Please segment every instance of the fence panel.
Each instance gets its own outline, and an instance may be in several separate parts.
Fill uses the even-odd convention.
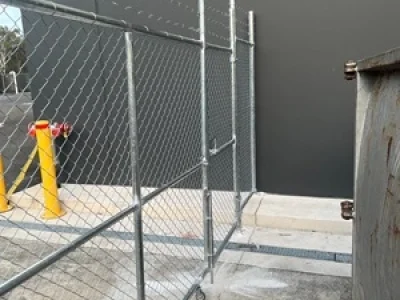
[[[236,38],[236,31],[243,33],[243,20],[236,29],[235,1],[231,0],[216,8],[201,0],[197,1],[198,9],[177,1],[153,1],[159,4],[175,6],[199,18],[199,29],[145,12],[149,5],[137,10],[141,20],[149,19],[151,24],[162,23],[191,32],[187,37],[96,14],[111,4],[125,13],[132,8],[116,2],[101,4],[102,0],[82,3],[83,10],[61,5],[45,0],[5,0],[0,13],[0,72],[16,66],[17,77],[27,73],[27,80],[17,95],[3,93],[0,97],[0,254],[2,271],[0,275],[0,298],[5,299],[25,298],[34,299],[189,299],[198,289],[202,280],[212,269],[231,236],[240,224],[239,198],[246,201],[254,190],[252,91],[251,43]],[[8,25],[1,25],[1,19],[8,19]]]
[[[129,120],[126,108],[127,98],[124,37],[123,30],[103,26],[93,21],[89,22],[54,15],[54,11],[39,8],[22,10],[21,21],[24,31],[15,47],[23,47],[26,52],[26,58],[17,75],[28,69],[29,77],[26,87],[17,95],[3,94],[1,100],[1,106],[0,151],[5,167],[3,178],[8,182],[8,190],[14,189],[13,181],[21,174],[24,179],[7,198],[14,207],[11,211],[2,213],[0,219],[0,253],[3,263],[1,275],[1,292],[17,287],[3,297],[10,300],[24,296],[30,299],[130,299],[135,290],[135,268],[132,218],[115,218],[133,206],[132,185],[128,151],[121,151],[129,146],[128,139],[119,138],[128,136]],[[55,139],[56,157],[53,152],[49,128],[45,128],[44,136],[50,143],[37,145],[42,158],[50,157],[51,166],[47,169],[33,156],[34,161],[26,170],[24,165],[35,145],[35,138],[28,136],[28,124],[37,120],[72,124],[73,130],[67,139],[62,134]],[[11,9],[15,11],[16,7],[4,6],[2,16],[6,17]],[[46,176],[51,185],[37,185]],[[12,30],[1,37],[5,40]],[[36,125],[36,138],[40,129]],[[127,184],[114,185],[116,181]],[[98,228],[106,222],[110,225]]]
[[[143,196],[171,181],[200,162],[201,154],[200,82],[200,73],[199,50],[198,46],[182,43],[161,38],[137,34],[134,38],[135,68],[137,87],[137,102],[139,145],[141,167],[140,172],[143,189]],[[192,188],[200,188],[199,185]]]
[[[135,56],[135,70],[137,86],[138,139],[139,143],[140,173],[143,196],[150,195],[148,201],[143,207],[144,212],[143,217],[146,293],[149,299],[157,299],[162,296],[168,299],[182,299],[201,274],[204,255],[202,246],[204,242],[202,208],[203,204],[200,173],[201,151],[200,78],[199,50],[198,46],[140,34],[134,36],[133,49]],[[167,186],[166,190],[153,197],[152,193]]]

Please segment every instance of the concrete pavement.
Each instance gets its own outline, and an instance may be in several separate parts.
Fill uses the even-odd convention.
[[[255,222],[266,211],[272,219],[286,214],[286,220],[291,218],[295,220],[272,228],[245,225],[243,229],[234,234],[228,247],[222,254],[216,269],[216,283],[211,285],[208,278],[201,284],[209,299],[274,299],[349,300],[351,285],[351,264],[335,259],[341,255],[351,257],[351,224],[337,218],[336,204],[318,204],[316,199],[305,199],[299,204],[295,197],[279,201],[264,194],[258,194],[249,204],[259,206],[251,216]],[[76,238],[132,203],[131,190],[126,187],[104,187],[67,185],[59,192],[69,213],[60,219],[47,221],[40,220],[43,204],[39,186],[33,187],[15,195],[16,209],[0,216],[0,267],[3,271],[0,280],[5,280]],[[43,299],[47,297],[61,299],[131,299],[136,290],[135,281],[133,218],[126,218],[101,235],[89,242],[37,276],[28,281],[24,288],[18,288],[4,299]],[[153,199],[144,214],[145,254],[147,288],[150,299],[182,299],[185,293],[197,279],[204,265],[202,241],[201,195],[192,190],[189,199],[179,197],[179,188],[163,193],[163,197]],[[216,209],[215,236],[216,241],[224,239],[234,219],[232,202],[230,213]],[[307,202],[316,203],[311,210],[295,208]],[[310,224],[313,216],[316,223],[313,227],[298,226],[306,219],[305,224]],[[263,249],[271,249],[275,251],[264,253]],[[271,209],[259,210],[262,205]],[[322,231],[313,232],[319,225]],[[287,205],[284,210],[279,203]],[[227,207],[222,203],[216,207]],[[279,228],[286,224],[288,228]],[[224,199],[231,199],[229,194]]]
[[[28,300],[39,300],[48,298],[64,300],[93,299],[116,299],[120,300],[135,299],[136,287],[136,270],[133,261],[134,253],[130,250],[123,251],[120,247],[111,249],[90,247],[83,247],[42,272],[40,276],[35,276],[25,284],[7,295],[4,299]],[[242,262],[219,262],[215,269],[215,284],[210,284],[208,276],[202,284],[202,288],[206,294],[208,300],[275,300],[351,300],[351,281],[350,277],[330,276],[268,268],[261,264],[256,266]],[[146,288],[147,294],[151,300],[172,299],[182,299],[187,291],[196,280],[202,265],[201,259],[184,259],[163,254],[155,254],[145,253],[146,277]],[[40,253],[49,253],[55,245],[44,245],[37,241],[21,240],[12,240],[21,247],[16,247],[2,241],[1,246],[1,251],[3,258],[0,262],[3,281],[5,275],[11,275],[21,270],[21,267],[30,265],[35,262],[35,254]],[[19,260],[19,265],[9,263],[16,255]],[[31,254],[23,249],[35,249]],[[263,256],[265,261],[269,260],[269,256]]]
[[[207,295],[207,299],[214,300],[308,300],[351,300],[351,278],[326,276],[258,267],[246,265],[230,264],[221,264],[216,268],[215,285],[205,283],[203,288]]]
[[[346,221],[341,218],[340,202],[347,199],[339,199],[278,195],[262,193],[256,193],[250,200],[243,212],[243,224],[250,226],[254,226],[267,228],[290,229],[303,231],[322,232],[350,235],[352,234],[352,222]]]

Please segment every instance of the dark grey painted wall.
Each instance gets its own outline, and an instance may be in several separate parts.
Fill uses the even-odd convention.
[[[352,197],[353,182],[353,155],[355,100],[355,84],[344,82],[343,77],[343,62],[350,58],[357,58],[370,55],[398,45],[400,41],[397,36],[399,2],[395,0],[380,1],[368,0],[339,1],[317,0],[289,1],[242,0],[238,3],[241,8],[255,10],[257,21],[257,87],[257,132],[258,190],[276,193],[338,197]],[[99,0],[97,8],[91,1],[92,9],[104,14],[174,32],[196,36],[190,27],[197,27],[196,16],[184,10],[171,10],[170,6],[153,5],[158,1],[138,2],[145,10],[165,17],[161,22],[143,15],[135,15],[122,8],[133,1],[117,1],[122,5],[118,9],[107,1]],[[227,11],[228,0],[208,1],[211,6]],[[220,22],[228,26],[228,19],[210,11],[209,16],[215,19],[221,17]],[[187,26],[176,26],[168,25],[168,19],[177,21]],[[218,27],[210,27],[221,35],[227,36],[227,32],[219,31]],[[83,5],[81,1],[66,1],[71,5]],[[189,1],[188,5],[195,7],[195,1]],[[239,17],[243,20],[245,14],[238,12]],[[221,43],[220,38],[212,41]]]
[[[355,102],[355,84],[343,81],[343,61],[372,55],[400,45],[397,29],[400,25],[397,15],[400,8],[400,2],[395,0],[376,1],[372,0],[335,1],[321,0],[310,0],[296,1],[242,0],[240,5],[246,8],[254,8],[257,18],[257,114],[258,188],[264,191],[287,194],[344,197],[351,197],[353,188],[353,153]]]

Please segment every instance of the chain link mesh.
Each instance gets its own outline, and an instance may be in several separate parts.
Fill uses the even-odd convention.
[[[137,103],[140,174],[144,196],[171,181],[200,163],[201,157],[200,74],[199,49],[195,46],[139,34],[134,37],[133,45],[135,56]],[[203,230],[202,207],[203,203],[200,172],[196,173],[179,182],[150,201],[144,208],[143,224],[145,235],[145,270],[147,297],[151,300],[161,296],[167,299],[182,299],[193,284],[200,275],[204,256],[202,245],[204,239]]]
[[[59,219],[47,220],[42,218],[45,209],[43,191],[46,187],[40,185],[39,163],[36,156],[15,193],[9,197],[15,209],[0,215],[1,256],[3,263],[0,281],[6,281],[65,246],[133,203],[130,169],[125,166],[129,160],[128,145],[119,137],[127,135],[128,119],[124,103],[126,102],[125,49],[121,45],[124,36],[121,30],[54,16],[49,11],[37,12],[3,5],[2,19],[16,15],[13,28],[2,26],[1,44],[6,68],[12,63],[19,64],[16,77],[27,75],[28,79],[24,86],[19,86],[19,92],[11,91],[12,82],[4,85],[1,98],[1,122],[4,126],[0,130],[2,142],[0,151],[5,165],[4,177],[10,189],[35,145],[35,138],[28,137],[28,123],[42,119],[60,123],[68,122],[73,126],[73,132],[67,139],[60,137],[54,140],[57,156],[57,173],[53,180],[59,184],[57,196],[67,214]],[[6,295],[5,299],[19,298],[23,295],[29,299],[117,299],[128,299],[134,290],[135,274],[132,258],[133,240],[120,239],[123,232],[132,234],[133,222],[127,218],[88,242]],[[22,57],[17,58],[11,53],[20,51]],[[45,156],[50,154],[38,144],[39,151],[45,151]],[[121,182],[129,185],[114,186],[114,182]],[[54,190],[46,190],[51,196]],[[131,267],[123,261],[130,261]]]
[[[239,42],[237,45],[237,88],[238,94],[237,98],[238,120],[238,133],[237,137],[238,139],[239,173],[239,180],[240,190],[241,192],[243,201],[248,196],[252,189],[251,151],[251,114],[250,91],[250,85],[249,52],[249,46]]]
[[[28,5],[22,9],[2,3],[0,11],[0,156],[4,164],[4,178],[6,183],[7,199],[0,193],[0,289],[35,265],[48,261],[48,265],[0,297],[6,299],[136,299],[137,264],[135,238],[137,234],[132,212],[137,208],[133,194],[132,150],[130,130],[133,122],[129,113],[129,97],[125,32],[128,28],[103,21],[43,7]],[[143,230],[144,268],[146,299],[181,299],[200,282],[205,271],[205,219],[202,181],[201,82],[200,43],[180,41],[134,30],[132,45],[137,117],[138,171],[143,201]],[[228,50],[207,48],[206,55],[207,116],[210,151],[209,168],[209,186],[212,196],[214,246],[219,249],[236,222],[233,180],[231,54]],[[96,5],[85,3],[86,12],[106,15],[117,20],[129,20],[134,10],[141,24],[153,26],[157,30],[166,24],[168,30],[184,33],[191,40],[199,38],[197,1],[153,0],[160,7],[153,11],[146,1],[110,1],[98,0]],[[241,191],[249,191],[250,143],[248,68],[248,48],[238,49],[238,94],[239,124],[238,141]],[[216,8],[207,4],[206,23],[211,26],[207,33],[212,42],[226,47],[229,43],[229,7]],[[162,15],[163,5],[169,5],[190,14],[190,23],[185,18],[176,21]],[[40,143],[40,125],[32,126],[38,120],[48,120],[52,129],[46,128]],[[68,248],[72,248],[49,263],[49,257]],[[60,124],[71,125],[72,131],[62,132]],[[4,212],[4,200],[13,206],[12,210]],[[44,218],[44,211],[52,218]],[[28,136],[28,127],[34,137]],[[73,246],[80,238],[85,240]]]
[[[210,147],[216,151],[232,140],[232,101],[230,53],[218,50],[209,49],[207,53],[207,69],[208,105],[209,105],[208,116]],[[212,192],[213,215],[214,225],[214,237],[216,241],[222,241],[230,230],[235,221],[235,208],[233,184],[233,159],[232,147],[227,147],[226,149],[210,158],[209,179]]]
[[[199,48],[195,46],[139,34],[134,39],[134,43],[138,116],[139,153],[141,182],[144,189],[144,195],[170,181],[189,169],[198,164],[201,158],[200,84]],[[199,185],[193,187],[198,189]]]
[[[45,299],[132,299],[131,295],[135,293],[135,267],[132,259],[133,245],[131,232],[121,231],[127,226],[121,222],[90,241],[80,248],[61,259],[45,270],[4,296],[4,299]],[[74,239],[77,235],[70,227],[53,225],[49,228],[38,228],[37,234],[29,237],[23,234],[27,232],[20,229],[19,239],[3,239],[7,250],[2,253],[2,258],[8,261],[7,269],[15,274],[36,262],[38,252],[44,255],[51,254],[59,245],[59,241],[56,245],[49,241],[39,243],[55,232],[59,232],[65,239],[65,244]],[[120,237],[124,232],[130,233],[127,240]],[[15,262],[15,258],[20,259]]]
[[[198,171],[180,183],[179,187],[173,186],[149,202],[144,209],[143,223],[145,235],[144,247],[145,251],[145,274],[147,295],[149,299],[160,299],[156,297],[165,297],[165,299],[183,299],[187,292],[200,276],[202,271],[204,255],[203,245],[204,241],[202,211],[203,200],[201,190],[187,188],[187,186],[199,185],[201,183]]]

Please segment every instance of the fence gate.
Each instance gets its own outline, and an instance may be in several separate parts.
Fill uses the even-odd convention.
[[[255,161],[254,53],[254,15],[239,8],[234,0],[221,1],[223,8],[215,7],[212,0],[198,0],[195,7],[176,1],[154,1],[153,8],[171,5],[188,13],[195,22],[190,34],[180,35],[125,21],[114,16],[133,9],[116,2],[97,0],[94,7],[75,8],[44,0],[12,0],[3,2],[0,20],[8,19],[8,23],[0,24],[0,63],[2,68],[16,65],[16,75],[28,73],[29,80],[18,95],[6,94],[1,95],[0,164],[4,161],[5,169],[0,168],[0,255],[4,265],[0,277],[0,298],[15,299],[23,295],[28,299],[188,299],[205,297],[200,288],[203,279],[210,274],[212,279],[214,267],[232,235],[241,225],[241,214],[245,205],[256,190]],[[189,27],[150,12],[147,19],[181,28]],[[132,1],[136,5],[138,19],[147,13],[139,7],[144,3]],[[26,135],[28,125],[32,138]]]

